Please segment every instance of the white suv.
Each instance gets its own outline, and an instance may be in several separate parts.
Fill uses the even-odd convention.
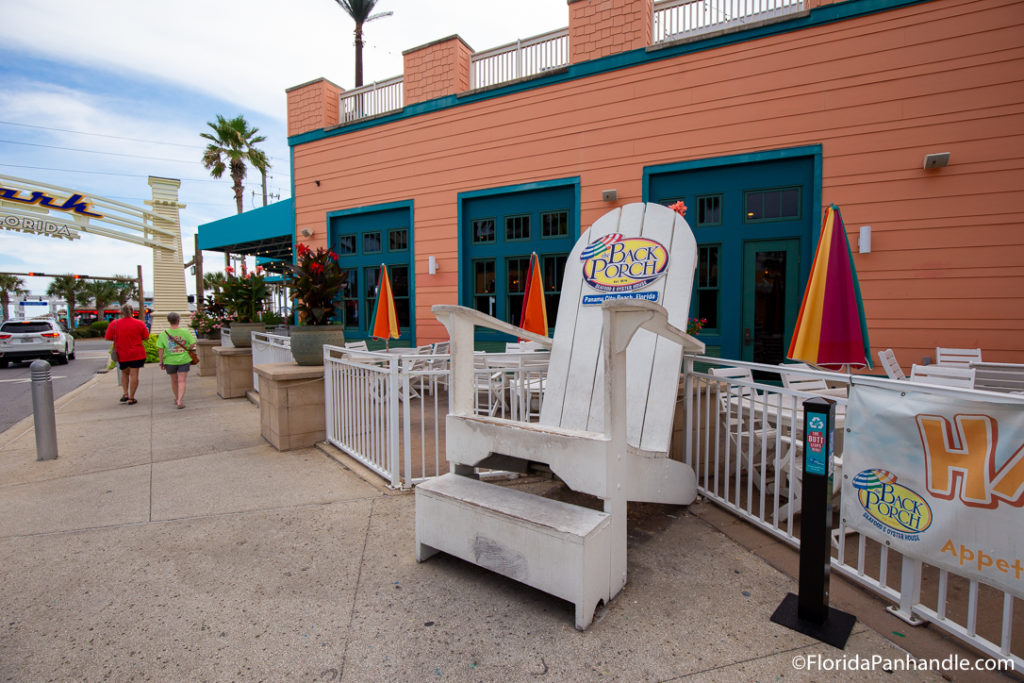
[[[58,364],[65,364],[75,358],[74,337],[56,320],[39,318],[30,320],[7,321],[0,324],[0,368],[6,368],[9,363],[34,359],[52,359]]]

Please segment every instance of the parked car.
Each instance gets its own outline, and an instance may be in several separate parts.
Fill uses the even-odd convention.
[[[53,319],[32,319],[30,320],[7,321],[0,324],[0,368],[6,368],[10,362],[25,361],[35,359],[53,360],[57,364],[65,364],[75,358],[74,338],[61,323]]]

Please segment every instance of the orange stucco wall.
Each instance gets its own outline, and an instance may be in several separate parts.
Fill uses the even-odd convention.
[[[641,201],[644,166],[815,144],[823,147],[822,205],[838,203],[854,241],[859,225],[873,226],[873,252],[855,255],[874,349],[894,348],[904,366],[934,354],[934,346],[983,347],[986,360],[1024,362],[1024,131],[1024,13],[1015,0],[936,1],[708,50],[439,111],[294,146],[296,227],[315,229],[314,240],[325,240],[326,212],[389,202],[414,200],[415,304],[419,344],[445,338],[445,332],[429,312],[432,304],[457,302],[457,193],[578,175],[581,180],[581,225],[585,228],[611,207],[600,199],[602,189],[617,188],[620,203]],[[951,152],[948,168],[923,171],[925,153]],[[429,254],[441,262],[437,275],[426,273]]]

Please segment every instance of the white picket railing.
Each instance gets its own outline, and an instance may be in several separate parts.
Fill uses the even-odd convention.
[[[404,96],[403,75],[395,77],[343,92],[339,96],[339,123],[343,124],[397,110],[404,108]]]
[[[414,349],[394,350],[384,354],[325,345],[325,397],[327,440],[387,480],[393,488],[406,488],[423,479],[448,472],[444,433],[448,404],[449,355],[416,353]],[[476,412],[482,414],[524,421],[538,419],[549,353],[536,353],[481,354],[476,374]]]
[[[255,392],[259,393],[259,378],[254,366],[265,364],[276,363],[287,363],[293,360],[290,348],[290,337],[286,336],[263,332],[251,332],[251,349],[253,361],[253,383]]]
[[[804,7],[804,0],[666,0],[655,4],[654,10],[652,43],[654,44],[697,36],[712,32],[785,16],[802,11]]]
[[[797,509],[789,502],[799,500],[799,463],[795,457],[803,440],[791,436],[801,431],[795,421],[799,403],[813,395],[763,383],[718,377],[693,370],[695,363],[744,367],[757,371],[778,372],[778,367],[713,358],[686,356],[684,382],[686,460],[695,469],[700,494],[748,522],[795,546],[799,546]],[[1024,650],[1012,651],[1012,628],[1015,603],[1019,615],[1024,607],[1010,594],[899,554],[884,545],[846,528],[842,521],[834,533],[832,569],[895,603],[889,610],[909,623],[929,622],[994,658],[1012,658],[1017,671],[1024,670]],[[835,382],[871,385],[898,392],[907,390],[907,382],[832,373],[810,372],[815,376]],[[985,634],[979,633],[978,615],[998,614],[1002,609],[999,627],[989,624]],[[964,392],[917,384],[915,391],[963,397]],[[841,486],[835,488],[833,507],[841,510]],[[1024,407],[1024,397],[1004,399]],[[898,577],[890,576],[889,566],[899,567]],[[841,459],[834,466],[838,476],[842,466]],[[986,401],[984,391],[973,400]],[[829,396],[845,407],[845,399]],[[837,445],[842,433],[837,427]]]
[[[564,28],[476,53],[472,54],[470,69],[470,89],[486,87],[542,73],[542,72],[569,65],[569,28]]]

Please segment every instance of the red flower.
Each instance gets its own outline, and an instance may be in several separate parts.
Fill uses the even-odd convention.
[[[322,273],[324,269],[322,265],[319,263],[315,262],[311,264],[311,270],[316,273]]]
[[[229,274],[233,274],[235,272],[234,271],[233,267],[229,266],[226,266],[224,270],[225,270],[225,272]]]
[[[668,207],[674,211],[675,211],[681,216],[685,217],[686,212],[687,208],[683,201],[681,200],[676,202]]]
[[[331,251],[328,254],[330,258],[334,260],[334,261],[338,261],[339,259],[338,255],[335,252]]]
[[[300,243],[298,246],[298,251],[300,256],[306,256],[311,250],[304,244]]]

